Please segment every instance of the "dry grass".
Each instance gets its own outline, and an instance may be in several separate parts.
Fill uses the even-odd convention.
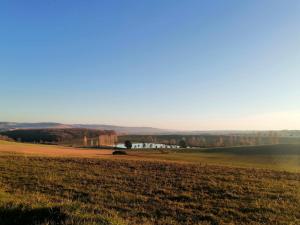
[[[27,154],[21,154],[0,153],[0,224],[29,224],[150,224],[258,224],[300,224],[300,173],[294,173],[263,169],[245,168],[237,168],[226,166],[207,165],[203,163],[184,163],[166,162],[150,159],[149,161],[127,160],[132,156],[105,156],[106,158],[98,158],[65,157],[50,157]]]
[[[41,156],[60,157],[102,157],[109,156],[112,154],[112,150],[101,150],[101,151],[93,149],[83,149],[68,147],[53,145],[42,145],[34,144],[20,143],[12,142],[0,141],[0,152],[5,153],[16,153],[21,154]]]

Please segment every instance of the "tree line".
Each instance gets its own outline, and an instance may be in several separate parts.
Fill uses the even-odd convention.
[[[185,145],[188,147],[225,147],[240,146],[263,145],[290,144],[300,144],[300,138],[294,138],[280,137],[275,134],[262,136],[263,135],[129,135],[119,136],[119,141],[124,143],[127,139],[134,143],[155,143],[169,145],[177,145],[181,147]]]

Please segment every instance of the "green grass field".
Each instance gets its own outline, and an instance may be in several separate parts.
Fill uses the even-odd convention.
[[[57,157],[5,152],[0,154],[0,225],[29,224],[97,224],[162,224],[166,225],[179,224],[300,224],[300,188],[299,157],[296,146],[279,146],[267,147],[252,148],[245,153],[243,149],[230,149],[192,150],[182,150],[170,153],[155,151],[132,151],[126,156],[110,156],[110,158],[84,157],[73,157],[69,156]]]
[[[187,162],[214,165],[219,165],[235,167],[257,168],[296,172],[300,172],[300,145],[271,145],[267,146],[254,146],[242,147],[220,148],[201,149],[167,150],[163,151],[157,150],[142,150],[134,151],[130,154],[144,158],[156,160],[164,160],[182,162]]]

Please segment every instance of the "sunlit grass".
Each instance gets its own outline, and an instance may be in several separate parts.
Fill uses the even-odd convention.
[[[68,224],[226,224],[230,223],[243,224],[283,224],[288,223],[296,225],[299,221],[300,192],[299,194],[300,174],[260,169],[235,168],[227,166],[216,166],[203,164],[177,163],[157,161],[148,161],[128,160],[117,157],[113,159],[101,159],[49,157],[39,157],[12,155],[1,155],[0,160],[0,187],[1,193],[0,218],[12,222],[16,215],[24,221],[32,222],[32,216],[36,215],[41,224],[46,224],[51,221]],[[1,217],[6,214],[10,217]]]
[[[13,225],[50,224],[144,224],[173,225],[187,224],[300,224],[300,173],[295,173],[290,165],[299,166],[298,155],[235,154],[221,151],[215,152],[208,152],[196,150],[163,151],[153,150],[149,151],[129,151],[129,155],[123,156],[111,156],[105,159],[98,157],[74,157],[58,156],[52,157],[5,152],[0,154],[0,225],[5,224]],[[0,143],[20,147],[21,143]],[[38,149],[44,146],[36,145],[28,145]]]

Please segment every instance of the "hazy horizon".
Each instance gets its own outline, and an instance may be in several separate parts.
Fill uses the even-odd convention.
[[[4,1],[0,3],[0,46],[0,76],[1,80],[0,97],[0,121],[25,122],[37,122],[50,121],[70,124],[88,123],[184,130],[300,130],[300,63],[300,13],[300,1],[256,0],[246,2],[237,0],[201,1],[191,0],[180,2],[168,1],[91,1],[87,2],[75,1],[41,1],[33,0],[24,2]]]
[[[0,123],[28,123],[34,123],[32,124],[39,123],[54,123],[66,125],[101,125],[106,126],[127,127],[146,128],[150,128],[159,129],[172,131],[179,132],[183,131],[184,132],[191,132],[196,131],[194,132],[201,131],[199,132],[214,131],[271,131],[296,130],[300,130],[300,129],[294,128],[296,129],[284,129],[286,128],[278,129],[271,128],[269,129],[262,128],[254,129],[246,129],[248,128],[242,129],[217,129],[219,128],[213,129],[210,128],[206,129],[191,129],[177,128],[163,127],[159,127],[148,125],[134,125],[118,124],[101,122],[97,123],[98,122],[92,123],[94,122],[71,122],[67,123],[58,121],[0,121]]]

